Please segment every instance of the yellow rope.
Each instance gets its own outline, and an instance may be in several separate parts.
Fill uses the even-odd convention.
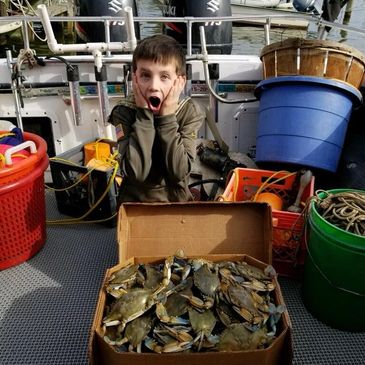
[[[111,187],[116,175],[118,170],[118,166],[116,164],[113,173],[108,182],[107,188],[106,189],[95,204],[85,213],[80,217],[60,220],[47,220],[46,223],[52,225],[72,224],[75,223],[92,223],[106,221],[113,218],[117,215],[117,213],[106,219],[101,220],[89,221],[81,221],[85,218],[98,206],[107,194]]]
[[[95,204],[91,206],[89,210],[80,217],[67,219],[57,220],[47,220],[46,223],[51,225],[78,224],[84,224],[97,223],[107,221],[113,219],[118,213],[116,212],[110,217],[104,219],[96,220],[83,221],[83,219],[87,217],[102,201],[108,193],[114,181],[118,171],[118,160],[117,162],[118,150],[109,156],[100,160],[100,164],[96,166],[91,169],[72,185],[65,188],[59,189],[54,188],[46,185],[47,189],[55,191],[64,191],[70,189],[74,187],[87,177],[93,171],[98,168],[98,166],[106,164],[113,168],[113,172],[109,180],[106,188]],[[70,161],[61,159],[56,157],[50,160],[57,160],[64,161],[71,164],[79,166],[79,165]],[[102,140],[96,140],[96,154],[97,152],[98,142]]]
[[[88,170],[88,172],[83,175],[74,183],[64,188],[55,188],[45,184],[45,186],[47,189],[60,192],[69,190],[70,189],[71,189],[79,184],[94,171],[97,167],[91,168],[93,169]],[[56,158],[52,158],[49,160],[57,160],[71,162],[66,160]],[[72,165],[79,166],[79,165],[75,163],[71,163],[74,164]]]
[[[15,133],[9,132],[8,133],[4,133],[0,134],[0,139],[3,138],[11,136],[15,136]]]
[[[1,153],[0,154],[0,166],[1,168],[6,167],[6,162],[5,155]],[[21,158],[27,158],[28,156],[22,154],[16,153],[12,155],[12,158],[16,157]]]
[[[279,182],[282,180],[286,179],[291,176],[295,175],[298,172],[295,172],[291,173],[287,171],[282,170],[280,171],[275,172],[264,181],[259,187],[252,199],[252,201],[256,201],[257,197],[262,191],[270,186]],[[233,175],[233,179],[232,196],[232,201],[236,202],[237,201],[237,197],[239,186],[240,180],[239,173],[239,169],[235,169],[231,171],[231,177],[228,175],[227,179],[229,182]],[[226,201],[229,199],[222,194],[217,197],[218,202],[219,201]],[[285,175],[280,178],[274,180],[270,182],[267,181],[269,181],[276,176],[281,173],[285,173]]]
[[[286,179],[298,173],[296,172],[291,173],[287,171],[282,170],[274,173],[265,180],[260,186],[256,192],[252,199],[252,201],[256,201],[258,195],[265,189],[272,185],[277,183],[282,180]],[[280,178],[274,180],[270,182],[269,181],[280,173],[285,173],[285,175]]]

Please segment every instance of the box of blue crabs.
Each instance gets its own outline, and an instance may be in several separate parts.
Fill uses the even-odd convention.
[[[291,322],[281,292],[275,271],[271,265],[272,219],[271,209],[267,204],[248,202],[202,202],[198,203],[158,203],[154,204],[132,203],[123,204],[119,210],[118,233],[119,264],[107,270],[98,298],[89,344],[89,356],[91,364],[98,365],[102,364],[203,365],[208,364],[283,365],[292,364]]]

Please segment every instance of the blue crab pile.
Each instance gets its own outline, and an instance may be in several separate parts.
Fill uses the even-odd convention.
[[[238,262],[228,261],[213,262],[202,258],[187,258],[181,252],[167,258],[162,264],[131,264],[122,268],[111,275],[106,282],[107,303],[105,307],[105,315],[102,321],[104,340],[118,351],[154,352],[159,353],[212,351],[240,351],[264,348],[270,345],[277,335],[277,325],[285,308],[283,305],[275,305],[273,297],[275,286],[273,278],[277,275],[271,265],[262,270],[243,261]]]

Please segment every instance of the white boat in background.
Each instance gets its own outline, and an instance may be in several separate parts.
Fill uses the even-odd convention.
[[[258,7],[267,8],[274,7],[292,7],[292,5],[290,1],[286,2],[284,2],[281,0],[231,0],[231,5],[253,6]]]
[[[249,17],[235,21],[240,24],[255,26],[263,26],[268,19],[259,18],[255,18],[256,15],[262,15],[263,13],[271,15],[270,21],[270,25],[274,27],[292,29],[306,30],[309,25],[309,21],[305,19],[299,19],[297,16],[297,12],[294,8],[292,2],[284,2],[276,0],[269,1],[249,0],[231,0],[231,5],[232,15],[243,17],[246,15]],[[288,16],[292,14],[292,19]],[[286,15],[281,18],[280,15]]]

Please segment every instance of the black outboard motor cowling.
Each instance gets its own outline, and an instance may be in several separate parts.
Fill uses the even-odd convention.
[[[119,16],[124,17],[124,13],[123,9],[127,6],[132,8],[134,16],[138,16],[136,2],[135,0],[77,0],[78,16],[112,16],[117,17]],[[103,22],[81,22],[76,24],[77,35],[85,42],[105,42],[105,31]],[[123,42],[127,41],[127,35],[126,28],[124,23],[115,22],[110,24],[110,41],[115,42]],[[135,29],[135,34],[138,40],[141,34],[138,27],[136,24]]]
[[[183,17],[187,16],[198,17],[211,17],[232,16],[231,9],[230,0],[187,0],[183,1],[179,0],[164,0],[164,5],[162,5],[162,12],[165,17]],[[199,25],[205,25],[205,36],[208,54],[230,54],[232,50],[232,22],[225,21],[223,22],[214,22],[206,24],[202,23],[194,23],[192,29],[192,52],[197,53],[201,52]],[[165,27],[165,33],[173,37],[186,48],[187,44],[187,28],[185,23],[168,23]]]

